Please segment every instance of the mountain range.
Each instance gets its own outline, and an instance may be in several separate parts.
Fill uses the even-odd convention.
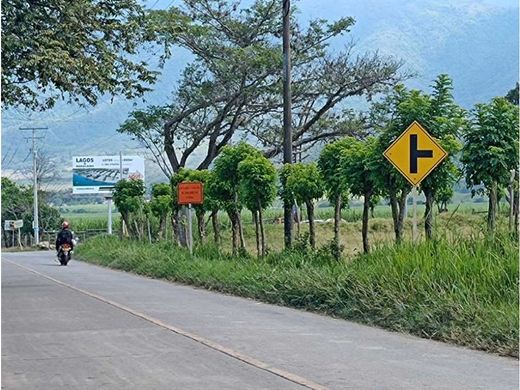
[[[353,16],[357,22],[344,40],[356,40],[359,51],[376,51],[405,60],[405,68],[418,75],[406,83],[411,88],[428,89],[433,79],[440,73],[448,73],[454,81],[454,95],[458,103],[469,109],[476,103],[489,101],[492,97],[504,95],[515,85],[519,76],[519,45],[518,2],[512,0],[337,0],[300,0],[292,3],[298,8],[298,18],[304,22],[313,18],[336,19],[342,16]],[[57,161],[68,172],[72,156],[88,154],[117,154],[120,150],[127,154],[144,154],[139,145],[128,137],[118,134],[116,130],[131,110],[151,104],[163,104],[167,102],[182,69],[190,60],[190,53],[178,48],[163,70],[160,79],[143,99],[128,101],[121,98],[104,98],[96,107],[86,108],[62,104],[51,110],[41,113],[12,109],[2,111],[2,174],[11,174],[29,165],[29,146],[18,127],[45,126],[48,130],[40,133],[39,148]],[[148,181],[157,181],[165,178],[148,163]],[[149,0],[147,7],[163,8],[172,3],[166,0],[154,1]],[[330,50],[339,50],[345,42],[336,38]],[[149,54],[143,54],[143,58],[149,58]]]

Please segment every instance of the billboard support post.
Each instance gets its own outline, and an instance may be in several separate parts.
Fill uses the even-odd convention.
[[[123,164],[122,153],[121,150],[119,154],[120,170],[120,180],[123,180]]]
[[[107,199],[108,207],[108,226],[107,231],[109,235],[112,235],[112,198],[111,196],[106,198]]]

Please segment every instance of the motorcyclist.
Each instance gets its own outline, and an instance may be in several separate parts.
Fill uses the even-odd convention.
[[[60,246],[66,244],[70,245],[72,251],[74,248],[74,244],[73,235],[69,228],[69,222],[67,221],[63,221],[62,226],[62,228],[58,233],[56,241],[56,250],[58,254],[59,252]]]

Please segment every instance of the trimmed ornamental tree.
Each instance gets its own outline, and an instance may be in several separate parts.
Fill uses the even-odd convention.
[[[455,103],[452,93],[452,81],[448,75],[442,74],[436,78],[433,87],[433,91],[429,98],[428,110],[425,112],[424,125],[426,129],[441,145],[448,154],[448,157],[443,160],[424,180],[420,186],[425,195],[426,200],[425,205],[425,232],[427,240],[433,238],[433,204],[437,195],[437,191],[452,185],[459,179],[459,171],[455,163],[455,157],[460,151],[462,146],[458,140],[459,133],[467,126],[466,112]]]
[[[140,211],[144,203],[145,188],[143,180],[128,180],[124,179],[117,182],[114,188],[113,197],[114,203],[121,215],[124,223],[129,232],[134,230],[131,224],[130,217],[132,213],[135,213]],[[134,233],[138,233],[137,228]]]
[[[264,228],[263,223],[263,210],[270,206],[276,197],[276,170],[272,162],[262,156],[250,156],[239,163],[238,170],[240,179],[239,196],[242,203],[252,212],[255,225],[257,253],[259,257],[266,254],[266,245]]]
[[[227,146],[223,148],[221,153],[215,161],[214,170],[215,180],[218,184],[218,190],[215,194],[217,200],[221,202],[228,215],[231,222],[232,232],[232,249],[234,254],[237,254],[239,250],[245,250],[245,245],[240,213],[242,208],[242,204],[239,197],[240,177],[238,169],[239,164],[248,157],[258,157],[262,156],[260,151],[244,142],[242,142],[234,146]]]
[[[168,216],[171,212],[172,198],[172,193],[170,185],[166,183],[157,183],[152,186],[150,206],[152,214],[156,216],[159,220],[159,229],[158,233],[159,239],[165,238],[165,234],[167,223]]]
[[[335,251],[337,257],[339,258],[341,254],[340,232],[341,214],[342,207],[348,196],[348,191],[345,189],[344,182],[341,178],[341,155],[343,150],[347,149],[350,145],[351,139],[346,138],[327,144],[321,151],[318,162],[318,167],[323,178],[323,182],[326,194],[330,202],[334,204],[334,244],[339,249]]]
[[[316,249],[316,243],[314,209],[314,202],[323,196],[325,186],[321,175],[316,163],[305,164],[303,163],[285,164],[281,171],[282,181],[285,184],[281,190],[282,197],[292,203],[295,201],[300,204],[305,203],[309,222],[309,237],[311,248]]]
[[[362,141],[350,138],[350,147],[342,151],[341,168],[341,176],[344,184],[352,195],[363,197],[362,235],[364,252],[368,253],[370,249],[368,235],[368,230],[369,214],[372,200],[381,193],[376,176],[376,172],[378,168],[377,160],[382,157],[378,154],[376,137],[369,137]]]
[[[472,190],[472,195],[486,192],[489,198],[489,204],[487,222],[488,232],[493,233],[496,227],[497,204],[498,191],[509,184],[511,170],[518,170],[519,160],[518,156],[519,150],[519,116],[518,107],[510,103],[504,98],[495,98],[488,104],[477,104],[474,109],[471,125],[467,127],[464,133],[465,144],[462,154],[462,161],[464,165],[466,181],[468,187],[483,185],[482,189]]]

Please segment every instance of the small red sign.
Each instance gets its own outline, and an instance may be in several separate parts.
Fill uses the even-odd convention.
[[[178,190],[178,205],[198,204],[202,204],[204,199],[203,188],[203,183],[199,182],[183,182],[178,184],[177,190]]]

